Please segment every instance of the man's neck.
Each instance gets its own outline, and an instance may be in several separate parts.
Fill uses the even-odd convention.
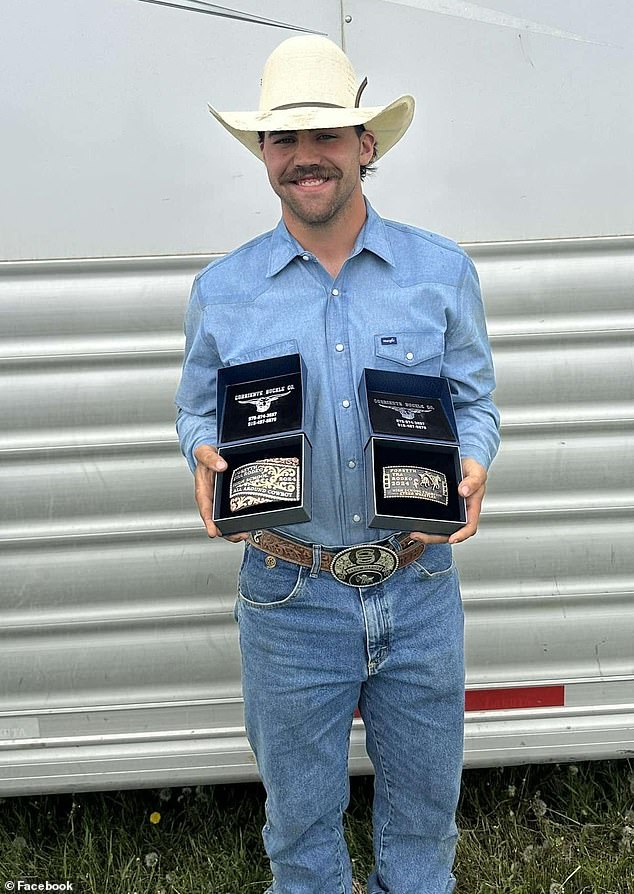
[[[304,249],[315,255],[334,280],[353,250],[357,237],[366,221],[367,215],[365,203],[361,195],[361,203],[357,202],[344,214],[323,225],[307,225],[283,208],[283,218],[288,230]]]

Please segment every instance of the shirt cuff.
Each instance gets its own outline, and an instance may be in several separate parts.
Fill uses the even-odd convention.
[[[492,459],[481,447],[462,444],[460,446],[460,454],[462,460],[469,458],[476,460],[479,463],[487,470],[489,469]]]

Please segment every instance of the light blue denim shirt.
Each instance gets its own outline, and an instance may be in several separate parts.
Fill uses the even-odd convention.
[[[407,225],[384,220],[367,204],[367,218],[352,252],[335,279],[289,233],[284,223],[207,266],[195,279],[185,322],[186,346],[182,377],[175,401],[179,408],[177,427],[182,449],[192,471],[196,463],[192,451],[202,443],[216,445],[216,372],[219,367],[299,352],[307,366],[306,432],[313,446],[313,501],[311,521],[275,530],[308,542],[339,546],[383,539],[394,531],[367,528],[366,517],[363,450],[369,434],[359,403],[358,385],[364,367],[448,377],[459,427],[461,457],[473,457],[487,468],[497,452],[499,416],[490,396],[495,382],[478,279],[472,262],[459,246],[444,238]]]

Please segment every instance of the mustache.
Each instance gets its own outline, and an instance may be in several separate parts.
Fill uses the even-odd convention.
[[[312,177],[316,179],[341,179],[342,173],[337,169],[324,167],[317,165],[311,165],[309,166],[297,166],[291,171],[285,174],[280,180],[281,183],[295,182],[308,177]]]

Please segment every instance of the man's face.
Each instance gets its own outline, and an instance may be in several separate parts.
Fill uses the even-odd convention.
[[[366,131],[359,137],[353,127],[331,129],[266,132],[262,146],[263,156],[272,188],[281,200],[285,217],[289,215],[304,225],[319,227],[329,223],[346,211],[361,194],[360,165],[370,163],[375,137]]]

